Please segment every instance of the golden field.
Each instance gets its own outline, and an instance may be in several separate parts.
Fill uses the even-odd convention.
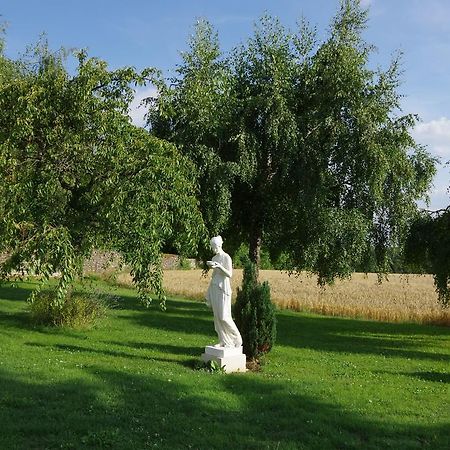
[[[384,321],[408,321],[446,325],[450,325],[450,310],[442,308],[438,302],[431,275],[404,275],[392,274],[380,284],[376,274],[354,274],[351,279],[336,281],[334,285],[323,288],[318,286],[316,277],[303,273],[297,276],[274,270],[260,270],[260,281],[270,281],[272,299],[278,308],[313,312],[327,315],[355,317]],[[170,294],[192,299],[202,300],[208,286],[210,274],[202,275],[202,270],[165,270],[164,275],[164,289]],[[232,281],[234,297],[242,281],[242,270],[235,269]],[[121,274],[116,281],[127,284],[131,281],[129,275]]]

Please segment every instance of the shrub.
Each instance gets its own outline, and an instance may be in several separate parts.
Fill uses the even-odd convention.
[[[114,298],[101,293],[84,293],[71,291],[65,298],[64,303],[60,304],[56,303],[56,290],[40,292],[29,305],[32,321],[37,324],[55,326],[66,326],[72,328],[86,328],[95,324],[101,319],[105,317],[109,308],[113,305]]]
[[[243,349],[248,359],[258,358],[264,354],[269,352],[274,344],[276,336],[276,325],[275,308],[271,300],[269,282],[260,283],[257,281],[256,266],[248,260],[244,264],[243,282],[242,289],[238,288],[234,311],[235,321],[241,333],[243,340]]]

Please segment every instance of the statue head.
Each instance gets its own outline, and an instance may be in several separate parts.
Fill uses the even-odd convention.
[[[216,255],[221,249],[223,244],[223,240],[221,236],[219,236],[221,235],[213,237],[210,241],[210,245],[212,250]]]

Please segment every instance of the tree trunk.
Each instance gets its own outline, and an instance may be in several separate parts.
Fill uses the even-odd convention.
[[[261,242],[262,240],[260,236],[251,236],[249,244],[249,257],[252,262],[255,263],[259,269],[260,263]]]
[[[258,281],[259,275],[259,271],[261,255],[262,232],[258,232],[250,235],[249,250],[249,255],[250,261],[256,265],[256,281]]]
[[[255,264],[256,268],[255,267],[256,283],[259,278],[259,271],[261,259],[261,248],[264,225],[264,204],[263,200],[264,184],[260,179],[252,190],[250,197],[251,201],[251,206],[246,214],[250,214],[249,221],[249,258],[251,262]],[[265,177],[263,181],[266,181]]]

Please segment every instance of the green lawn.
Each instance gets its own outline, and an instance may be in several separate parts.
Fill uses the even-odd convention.
[[[167,312],[161,312],[156,304],[147,310],[138,303],[134,291],[125,289],[115,290],[121,297],[120,305],[96,328],[89,331],[61,330],[31,326],[24,301],[32,285],[23,283],[17,288],[3,286],[0,290],[0,449],[137,449],[156,448],[179,449],[383,449],[450,449],[450,332],[448,328],[333,318],[284,311],[278,312],[278,340],[260,372],[227,375],[194,370],[194,365],[204,346],[216,340],[211,313],[203,304],[182,300],[169,300]]]

